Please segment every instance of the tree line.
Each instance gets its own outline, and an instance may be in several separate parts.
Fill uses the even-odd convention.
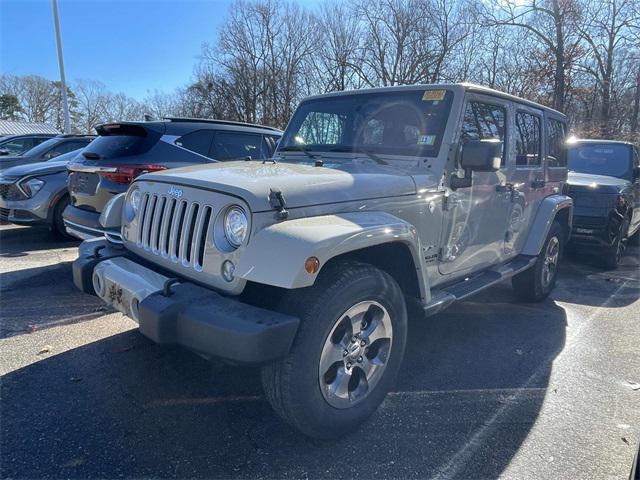
[[[107,91],[103,84],[93,81],[77,81],[69,90],[74,129],[88,133],[100,122],[115,120],[139,120],[145,117],[181,116],[229,119],[285,127],[298,102],[307,95],[350,89],[422,83],[474,82],[554,107],[568,115],[573,132],[578,136],[639,140],[640,92],[640,3],[636,0],[354,0],[348,1],[328,0],[312,9],[287,0],[236,0],[213,40],[203,45],[201,54],[190,83],[170,93],[155,92],[140,101]],[[60,84],[35,76],[19,77],[4,75],[0,77],[0,117],[46,122],[61,126]]]

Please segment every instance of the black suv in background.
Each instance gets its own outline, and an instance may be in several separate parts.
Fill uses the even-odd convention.
[[[574,211],[571,241],[576,250],[590,251],[599,255],[605,267],[612,269],[616,268],[625,250],[628,239],[637,245],[640,235],[640,153],[637,147],[627,142],[604,140],[573,140],[568,143],[568,192],[574,201]]]
[[[99,223],[99,217],[105,204],[118,193],[125,192],[134,178],[143,173],[197,164],[240,159],[262,159],[271,157],[282,132],[275,128],[251,124],[218,120],[170,118],[160,121],[111,123],[96,127],[99,135],[89,148],[85,149],[79,157],[68,166],[70,174],[69,182],[70,202],[63,215],[67,232],[81,240],[105,234]],[[111,240],[118,239],[110,235]]]
[[[11,135],[0,138],[0,155],[4,156],[7,155],[15,155],[13,156],[21,155],[41,143],[57,135],[58,134],[46,134],[33,134]]]
[[[50,160],[58,156],[87,146],[96,136],[87,135],[63,134],[48,139],[20,155],[0,156],[0,171],[14,166],[46,161]]]

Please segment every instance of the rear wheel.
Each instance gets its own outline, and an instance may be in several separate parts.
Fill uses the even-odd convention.
[[[375,411],[393,385],[403,358],[407,328],[407,316],[405,303],[401,290],[392,277],[370,265],[352,262],[331,266],[321,276],[314,287],[292,292],[284,299],[288,312],[295,314],[301,319],[300,327],[290,353],[286,358],[262,368],[262,382],[266,397],[279,415],[302,433],[314,438],[332,438],[351,433]]]
[[[512,284],[516,298],[520,301],[529,302],[539,302],[545,299],[553,289],[556,282],[560,260],[564,249],[564,233],[560,224],[556,221],[554,221],[541,251],[532,267],[514,276],[512,280]]]

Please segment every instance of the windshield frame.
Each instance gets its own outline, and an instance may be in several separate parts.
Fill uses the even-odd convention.
[[[338,153],[361,154],[370,158],[377,156],[407,159],[434,158],[438,156],[447,133],[449,124],[455,107],[456,93],[454,89],[442,86],[422,86],[417,88],[383,89],[374,91],[342,93],[312,97],[300,103],[280,141],[276,154],[281,156],[288,153],[302,155],[306,153],[323,154],[333,157]],[[364,125],[372,120],[381,120],[375,116],[385,108],[394,108],[412,107],[421,115],[417,119],[421,118],[427,110],[434,110],[435,116],[428,132],[423,131],[426,124],[426,119],[417,133],[419,140],[414,144],[408,143],[403,146],[356,142],[355,139],[362,138]],[[376,99],[382,99],[378,104],[383,106],[373,113],[365,113],[359,120],[352,110],[345,108],[345,131],[339,135],[350,137],[346,143],[342,137],[338,143],[301,143],[294,140],[304,122],[312,112],[331,113],[332,108],[309,108],[316,104],[326,103],[330,107],[334,102],[352,104],[363,109],[371,105],[376,105]],[[439,100],[425,99],[427,92],[433,92],[434,98],[438,98],[439,91],[444,96]],[[434,140],[432,144],[420,144],[421,138],[433,136]],[[418,127],[407,122],[406,126]],[[360,126],[356,127],[354,123],[360,121]],[[336,108],[337,114],[341,113],[340,108]],[[420,101],[425,102],[424,106]]]
[[[607,176],[624,179],[628,179],[632,178],[633,172],[633,149],[631,145],[623,142],[618,143],[600,142],[574,142],[567,145],[567,167],[569,172]],[[628,149],[627,167],[624,172],[604,172],[590,171],[584,168],[580,169],[576,169],[575,160],[575,155],[578,155],[579,150],[583,148],[622,148],[620,147]],[[612,155],[616,155],[615,151]],[[574,163],[572,166],[572,159]]]

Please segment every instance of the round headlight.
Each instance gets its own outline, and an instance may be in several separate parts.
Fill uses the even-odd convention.
[[[138,188],[134,188],[128,195],[125,207],[125,212],[127,221],[133,220],[137,214],[141,203],[142,195]]]
[[[233,247],[239,247],[245,239],[248,232],[248,219],[243,209],[238,206],[232,206],[226,211],[224,219],[224,232],[227,240]]]

